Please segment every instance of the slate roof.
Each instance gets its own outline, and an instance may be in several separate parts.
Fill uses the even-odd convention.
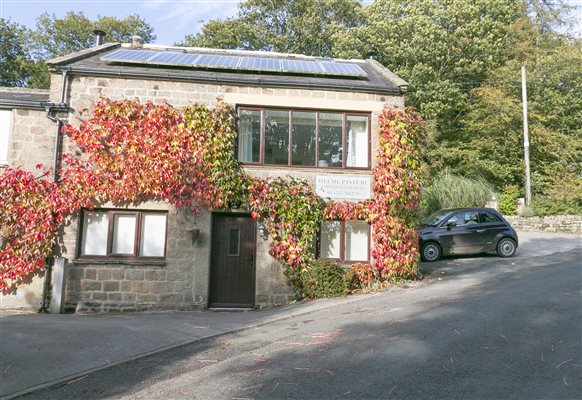
[[[120,48],[130,49],[129,45],[123,45],[116,43],[110,43],[48,61],[49,66],[58,72],[67,71],[77,74],[92,76],[117,77],[179,81],[186,81],[211,84],[227,84],[249,86],[334,90],[386,94],[402,94],[406,91],[407,83],[403,80],[374,60],[335,60],[343,62],[356,63],[366,72],[367,76],[363,78],[307,75],[250,71],[199,69],[149,65],[142,65],[115,63],[108,63],[101,61],[101,57]],[[317,58],[302,55],[262,52],[255,52],[235,50],[225,50],[201,48],[174,48],[166,46],[146,45],[142,49],[162,51],[170,49],[179,49],[183,51],[205,54],[214,54],[240,56],[273,57],[280,59],[305,60],[313,60]]]
[[[38,109],[43,109],[42,102],[47,102],[49,99],[49,90],[35,89],[0,87],[0,108],[15,108]]]

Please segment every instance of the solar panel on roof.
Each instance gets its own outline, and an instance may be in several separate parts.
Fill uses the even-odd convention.
[[[106,61],[110,60],[115,61],[121,60],[127,62],[141,62],[146,61],[150,58],[160,53],[159,52],[153,51],[141,50],[143,51],[127,50],[118,50],[114,52],[101,58],[102,60]]]
[[[326,73],[342,75],[350,75],[365,76],[366,72],[359,66],[355,64],[342,63],[338,63],[327,61],[319,62]]]
[[[299,72],[316,73],[320,73],[325,72],[319,65],[317,61],[293,60],[282,60],[282,70],[289,72]]]
[[[115,62],[160,65],[165,65],[236,70],[263,71],[321,75],[357,76],[362,77],[368,75],[361,67],[353,63],[317,60],[306,60],[283,58],[257,57],[186,53],[173,51],[162,51],[120,49],[100,58],[106,62]]]
[[[253,70],[276,71],[281,71],[281,61],[276,59],[268,58],[242,57],[238,67],[242,69]]]
[[[237,65],[240,57],[231,56],[215,55],[203,55],[196,61],[195,65],[206,66],[210,67],[231,68],[235,68]]]
[[[187,65],[191,66],[200,55],[182,53],[174,52],[161,52],[154,57],[148,60],[148,62],[157,63],[161,63],[179,65]]]

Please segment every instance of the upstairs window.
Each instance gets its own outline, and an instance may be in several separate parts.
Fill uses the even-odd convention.
[[[167,213],[155,211],[100,210],[93,211],[83,211],[79,255],[83,258],[152,258],[161,259],[165,258],[166,248],[166,235]]]
[[[4,165],[8,164],[9,146],[9,139],[11,134],[12,128],[12,110],[0,110],[0,165]]]
[[[370,114],[365,114],[295,110],[239,108],[239,131],[237,147],[238,159],[241,163],[250,164],[299,167],[344,168],[370,168]]]

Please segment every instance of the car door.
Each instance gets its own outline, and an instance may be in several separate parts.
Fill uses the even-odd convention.
[[[480,225],[480,232],[483,238],[483,251],[494,251],[497,243],[496,242],[498,235],[507,229],[506,225],[498,216],[491,212],[485,210],[479,211]]]
[[[469,254],[479,252],[483,246],[483,238],[480,231],[479,216],[477,210],[464,210],[457,212],[444,222],[441,227],[440,236],[440,240],[444,253],[455,254]]]

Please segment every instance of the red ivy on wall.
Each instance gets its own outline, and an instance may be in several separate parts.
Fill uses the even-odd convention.
[[[322,220],[367,220],[374,228],[373,263],[385,278],[412,278],[418,276],[417,263],[418,255],[416,234],[412,222],[418,203],[418,176],[419,163],[416,147],[417,135],[422,124],[418,115],[410,111],[403,113],[387,110],[380,115],[380,138],[373,183],[374,199],[357,203],[331,202],[326,206],[306,182],[290,178],[259,179],[246,176],[237,162],[233,146],[236,133],[232,108],[220,101],[212,111],[202,105],[192,105],[180,111],[167,104],[159,105],[127,100],[117,101],[99,99],[89,117],[78,128],[68,125],[64,129],[77,148],[63,157],[62,179],[58,186],[24,171],[7,169],[0,176],[0,290],[5,293],[15,290],[16,285],[27,281],[34,272],[44,268],[44,261],[50,254],[65,216],[82,208],[109,201],[123,204],[154,200],[164,200],[178,207],[187,207],[197,211],[198,205],[209,208],[247,206],[254,218],[261,218],[272,240],[270,253],[285,266],[288,278],[293,279],[295,270],[313,259],[313,244]]]
[[[419,183],[420,161],[417,147],[424,123],[418,114],[409,108],[405,113],[386,109],[379,117],[379,141],[376,162],[373,172],[373,199],[360,202],[330,202],[325,209],[325,220],[365,220],[373,226],[373,243],[372,250],[373,264],[380,273],[382,278],[415,278],[419,276],[418,267],[418,239],[414,224],[414,218],[418,209],[420,189]]]

